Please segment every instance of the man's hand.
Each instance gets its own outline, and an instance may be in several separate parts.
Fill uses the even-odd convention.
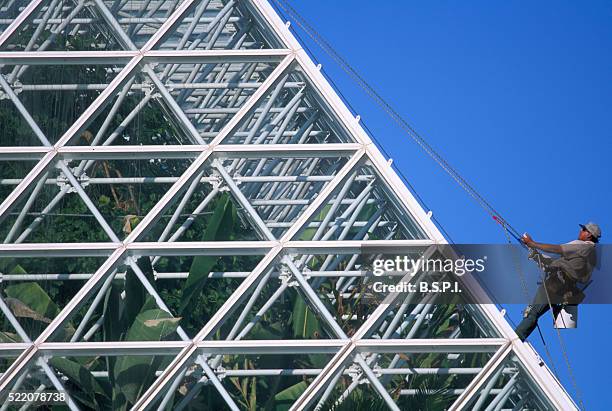
[[[521,238],[521,242],[530,248],[535,249],[541,250],[545,252],[552,253],[561,254],[563,253],[562,249],[560,245],[550,244],[538,243],[533,240],[529,234],[525,233]]]
[[[534,248],[535,242],[531,237],[529,234],[525,233],[522,237],[521,240],[525,245],[529,247]]]

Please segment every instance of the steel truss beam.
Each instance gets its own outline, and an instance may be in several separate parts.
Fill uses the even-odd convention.
[[[102,242],[96,243],[41,243],[0,244],[0,257],[84,257],[109,256],[119,249],[124,249],[130,256],[164,256],[207,255],[264,255],[274,248],[281,245],[281,241],[229,241],[207,242],[132,242],[127,244],[123,242],[111,243]],[[366,245],[368,252],[378,252],[385,251],[390,253],[398,250],[405,251],[412,251],[427,248],[434,243],[430,240],[387,240],[356,241],[285,241],[282,245],[284,252],[291,253],[312,255],[345,254],[362,254]]]
[[[82,51],[66,52],[50,51],[20,52],[0,52],[0,65],[120,65],[126,64],[136,57],[142,58],[142,63],[175,64],[189,64],[248,63],[278,63],[290,52],[285,49],[261,49],[259,50],[194,50],[190,51],[180,50],[149,50],[142,54],[140,50],[130,51]]]
[[[119,146],[80,146],[62,147],[56,150],[58,157],[65,160],[128,160],[158,158],[165,159],[193,159],[205,151],[210,150],[208,145],[158,145],[139,146],[121,145]],[[356,144],[306,144],[296,145],[276,144],[247,146],[243,145],[220,144],[213,148],[213,153],[220,158],[294,158],[313,157],[326,158],[345,157],[354,154],[361,146]],[[0,160],[38,160],[53,151],[53,147],[0,147]]]

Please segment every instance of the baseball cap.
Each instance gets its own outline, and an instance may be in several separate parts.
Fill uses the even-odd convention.
[[[592,234],[592,235],[598,239],[601,237],[601,231],[600,227],[596,224],[592,222],[590,222],[584,225],[582,224],[579,224],[580,227],[585,230]]]

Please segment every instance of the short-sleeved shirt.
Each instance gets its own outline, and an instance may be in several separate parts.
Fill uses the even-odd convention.
[[[590,280],[592,271],[596,264],[596,257],[595,244],[590,241],[575,240],[561,245],[562,256],[551,263],[551,266],[560,268],[570,277],[579,282],[585,283]]]

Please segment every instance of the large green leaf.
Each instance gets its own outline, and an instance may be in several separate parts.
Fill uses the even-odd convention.
[[[186,314],[185,311],[190,305],[192,299],[202,291],[208,279],[208,276],[218,259],[216,256],[196,256],[193,260],[188,277],[183,287],[179,311],[182,315]],[[229,195],[225,194],[220,200],[203,233],[201,241],[223,241],[229,239],[231,234],[235,219],[235,210],[231,201]]]
[[[20,343],[23,341],[22,340],[18,335],[13,333],[0,331],[0,343]]]
[[[16,317],[28,319],[29,320],[20,322],[28,335],[32,338],[42,331],[60,311],[56,304],[52,301],[48,294],[35,282],[27,282],[9,286],[5,288],[5,292],[8,297],[6,303]],[[69,338],[75,331],[72,325],[69,323],[60,329],[57,338],[63,340]]]
[[[9,297],[4,300],[15,317],[20,318],[28,318],[48,324],[51,323],[52,320],[42,315],[36,311],[32,309],[27,305],[20,301],[19,299]]]
[[[283,338],[283,325],[281,322],[277,322],[269,324],[259,321],[252,329],[248,334],[250,339],[261,340],[277,340]]]
[[[134,403],[147,387],[154,378],[154,374],[158,369],[163,358],[151,356],[124,356],[117,359],[114,370],[115,386],[125,397],[129,402]],[[126,341],[160,341],[167,337],[176,331],[180,318],[174,318],[168,313],[159,309],[152,309],[143,312],[138,315],[126,335]]]
[[[316,339],[321,338],[322,332],[321,326],[317,318],[298,292],[294,295],[296,296],[292,317],[292,325],[294,338],[305,339],[315,338]],[[324,367],[328,360],[328,356],[321,354],[309,354],[307,357],[314,368]]]
[[[59,313],[59,309],[44,290],[35,282],[27,282],[6,287],[5,292],[7,296],[18,300],[43,317],[52,319]]]
[[[118,281],[113,281],[106,294],[103,307],[104,312],[103,329],[103,335],[104,341],[120,341],[123,329],[121,318],[121,310],[122,304],[121,295],[123,288],[122,284]],[[109,376],[109,381],[111,385],[114,385],[114,368],[116,360],[116,356],[106,356],[105,359]]]
[[[180,318],[173,317],[167,312],[160,309],[149,309],[139,314],[128,331],[126,337],[126,341],[159,341],[176,331]]]
[[[288,410],[291,406],[300,396],[307,388],[307,383],[303,381],[287,388],[275,395],[275,411],[284,411]]]
[[[148,293],[140,280],[130,266],[126,271],[125,290],[125,306],[123,324],[128,325],[132,324],[137,315],[141,312]],[[136,264],[143,273],[149,282],[155,287],[155,283],[153,269],[149,257],[140,257]]]
[[[88,407],[99,409],[103,407],[102,404],[107,404],[111,397],[110,387],[105,387],[101,385],[87,368],[77,362],[60,357],[49,358],[48,363],[58,371],[68,378],[71,383],[79,387],[81,394],[76,397]]]
[[[103,331],[105,341],[118,341],[121,339],[122,327],[120,322],[121,298],[123,287],[120,281],[113,281],[106,293],[103,305],[104,314]]]
[[[297,294],[294,305],[292,316],[292,326],[294,337],[302,339],[319,338],[321,334],[321,330],[320,325],[316,317],[299,294]]]

